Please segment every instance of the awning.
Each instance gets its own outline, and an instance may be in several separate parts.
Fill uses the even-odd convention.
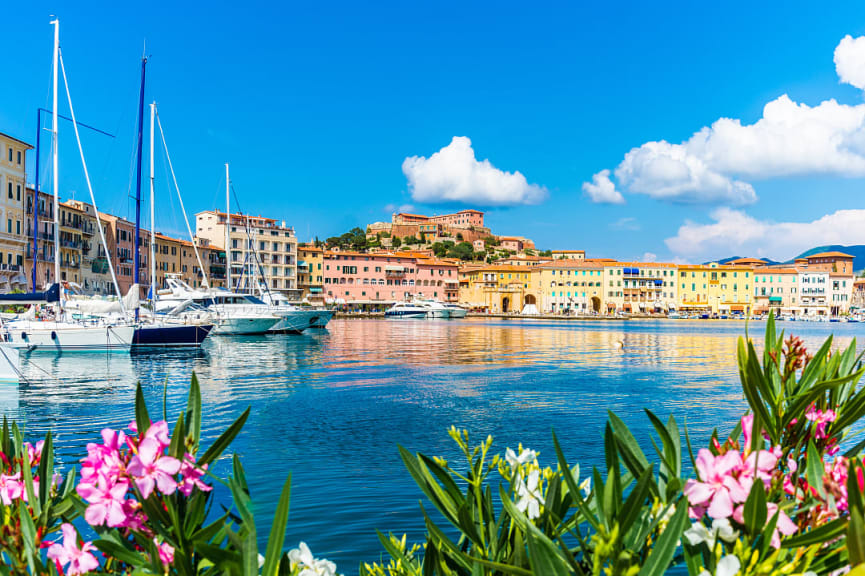
[[[405,268],[402,266],[387,265],[386,267],[385,265],[385,271],[388,272],[404,272]]]
[[[645,304],[642,302],[638,302],[637,305],[640,310],[644,310],[645,308]]]
[[[769,302],[781,302],[782,300],[783,299],[779,296],[770,296],[769,298]]]
[[[743,311],[745,310],[745,306],[743,305],[731,305],[730,307],[731,311]]]
[[[305,261],[301,260],[297,262],[297,266],[302,267],[307,267],[307,263]]]
[[[309,289],[310,293],[320,293],[324,290],[320,287],[310,287]]]

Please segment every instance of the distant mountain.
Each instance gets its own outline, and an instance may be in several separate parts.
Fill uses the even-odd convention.
[[[711,262],[716,262],[719,264],[725,264],[743,257],[741,256],[734,256],[718,260],[714,260]],[[780,263],[767,258],[760,258],[768,263],[766,264],[773,265]],[[710,264],[707,262],[703,264]]]
[[[850,246],[836,245],[828,245],[813,248],[802,253],[795,258],[788,261],[787,263],[791,263],[798,258],[804,258],[822,252],[837,251],[852,255],[854,257],[853,268],[856,272],[865,269],[865,245],[854,245]]]

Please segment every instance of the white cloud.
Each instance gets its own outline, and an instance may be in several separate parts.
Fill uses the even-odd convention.
[[[846,105],[830,99],[813,106],[795,102],[785,94],[765,104],[762,117],[752,124],[744,124],[738,119],[722,118],[696,132],[688,139],[678,144],[661,140],[648,142],[629,151],[614,172],[621,192],[642,194],[665,201],[743,205],[757,200],[753,186],[744,179],[752,180],[807,175],[830,175],[844,177],[865,177],[865,104]],[[841,80],[865,90],[865,37],[855,38],[846,35],[835,50],[836,69]]]
[[[649,252],[645,252],[641,258],[640,262],[644,262],[649,263],[658,261],[657,260],[657,256],[655,253]]]
[[[639,231],[641,227],[637,219],[633,217],[623,217],[610,224],[609,227],[614,230],[635,231]]]
[[[837,46],[834,53],[834,61],[836,68],[836,72],[840,78],[841,82],[850,84],[860,89],[865,89],[865,37],[852,38],[850,35],[846,35]]]
[[[537,204],[546,198],[547,192],[544,187],[529,183],[520,172],[505,172],[494,167],[488,160],[478,161],[472,148],[470,139],[466,137],[454,137],[449,145],[427,158],[416,156],[406,158],[401,167],[407,179],[412,198],[415,202],[426,203],[459,202],[485,206],[504,205]]]
[[[810,248],[821,245],[834,244],[865,244],[865,209],[840,210],[809,222],[774,222],[755,219],[742,211],[728,208],[719,208],[711,214],[712,223],[705,224],[686,221],[679,229],[677,235],[665,241],[668,247],[677,257],[697,262],[736,255],[763,257],[779,260],[787,260]]]
[[[625,200],[621,193],[616,189],[614,184],[610,178],[610,170],[605,169],[593,175],[591,183],[585,181],[582,185],[582,189],[592,202],[597,203],[624,204]]]

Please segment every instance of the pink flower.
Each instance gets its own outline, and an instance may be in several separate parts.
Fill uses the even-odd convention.
[[[17,474],[11,475],[0,474],[0,502],[7,506],[11,505],[13,500],[21,498],[24,492],[24,486],[22,482],[20,482],[20,471]]]
[[[772,537],[770,544],[776,549],[780,548],[780,533],[788,536],[797,532],[798,528],[784,511],[779,509],[776,503],[770,502],[766,504],[767,512],[767,524],[778,512],[778,519]],[[744,524],[744,505],[738,505],[732,516],[737,523]]]
[[[85,542],[78,549],[76,532],[72,525],[66,523],[62,524],[63,543],[54,543],[48,548],[47,557],[62,566],[69,564],[67,575],[74,576],[96,570],[99,566],[97,559],[90,551],[95,549],[90,542]]]
[[[186,453],[180,469],[181,481],[178,485],[178,490],[187,497],[190,496],[195,487],[204,492],[212,491],[212,487],[204,483],[200,478],[203,477],[208,467],[207,463],[199,468],[191,454]]]
[[[744,438],[744,442],[743,451],[750,451],[753,422],[754,418],[753,414],[748,414],[742,417],[741,421]]]
[[[149,438],[157,440],[162,449],[170,445],[170,440],[168,426],[165,421],[159,421],[151,424],[144,436],[145,439]]]
[[[763,481],[767,488],[771,480],[778,458],[774,453],[763,449],[762,451],[750,453],[744,460],[742,465],[739,469],[738,478],[742,488],[749,493],[755,479],[759,479]]]
[[[95,483],[98,475],[103,475],[113,482],[119,481],[125,467],[125,463],[120,451],[126,440],[125,434],[121,431],[115,431],[107,428],[102,430],[103,444],[87,443],[88,456],[82,460],[81,477],[84,483]]]
[[[181,463],[175,458],[163,455],[159,440],[155,438],[145,437],[138,446],[138,454],[131,459],[127,470],[134,478],[137,486],[146,500],[152,492],[155,485],[162,494],[171,494],[177,489],[177,484],[173,476],[180,470]]]
[[[104,475],[99,475],[96,485],[82,482],[76,488],[77,493],[90,504],[85,512],[85,519],[91,525],[95,526],[106,524],[110,527],[127,526],[127,516],[124,510],[124,498],[128,489],[128,483],[121,482],[111,485]]]
[[[826,424],[833,422],[836,418],[836,413],[832,410],[821,411],[812,404],[809,408],[806,414],[807,421],[816,422],[815,439],[824,439],[827,437],[826,432]]]
[[[36,466],[40,463],[42,450],[44,444],[44,440],[40,440],[34,446],[27,442],[24,443],[24,448],[26,449],[28,456],[28,461],[31,466]]]
[[[685,487],[684,492],[692,507],[691,511],[692,517],[701,517],[704,512],[708,512],[709,516],[715,519],[728,518],[733,512],[734,503],[744,502],[748,494],[733,474],[743,466],[743,462],[739,453],[732,451],[720,456],[715,456],[707,449],[701,449],[696,460],[698,476],[702,481],[688,480]]]
[[[166,567],[172,563],[173,563],[174,557],[174,553],[175,549],[171,545],[166,542],[161,543],[163,544],[157,544],[158,553],[161,561]],[[156,543],[156,539],[154,537],[154,543]]]

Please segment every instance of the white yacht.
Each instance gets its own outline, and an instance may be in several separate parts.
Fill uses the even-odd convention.
[[[468,311],[464,308],[454,303],[444,303],[445,308],[449,311],[449,318],[453,319],[457,319],[466,317]]]
[[[416,299],[414,303],[419,306],[425,308],[427,311],[426,318],[439,318],[446,319],[450,317],[449,309],[440,301],[431,299]]]
[[[290,303],[286,296],[281,293],[268,291],[261,294],[261,299],[271,307],[271,311],[282,319],[270,330],[274,332],[300,332],[308,328],[324,328],[333,316],[333,311],[321,308],[299,307]]]
[[[242,335],[265,334],[280,321],[281,317],[273,313],[270,306],[254,296],[234,293],[221,289],[196,290],[175,276],[169,276],[165,279],[169,289],[164,293],[160,293],[156,305],[156,311],[170,315],[187,309],[190,303],[205,309],[213,314],[214,328],[212,333],[218,335],[228,335],[233,334]]]
[[[397,302],[385,312],[385,317],[395,319],[420,319],[427,318],[428,308],[417,304],[405,302]]]

